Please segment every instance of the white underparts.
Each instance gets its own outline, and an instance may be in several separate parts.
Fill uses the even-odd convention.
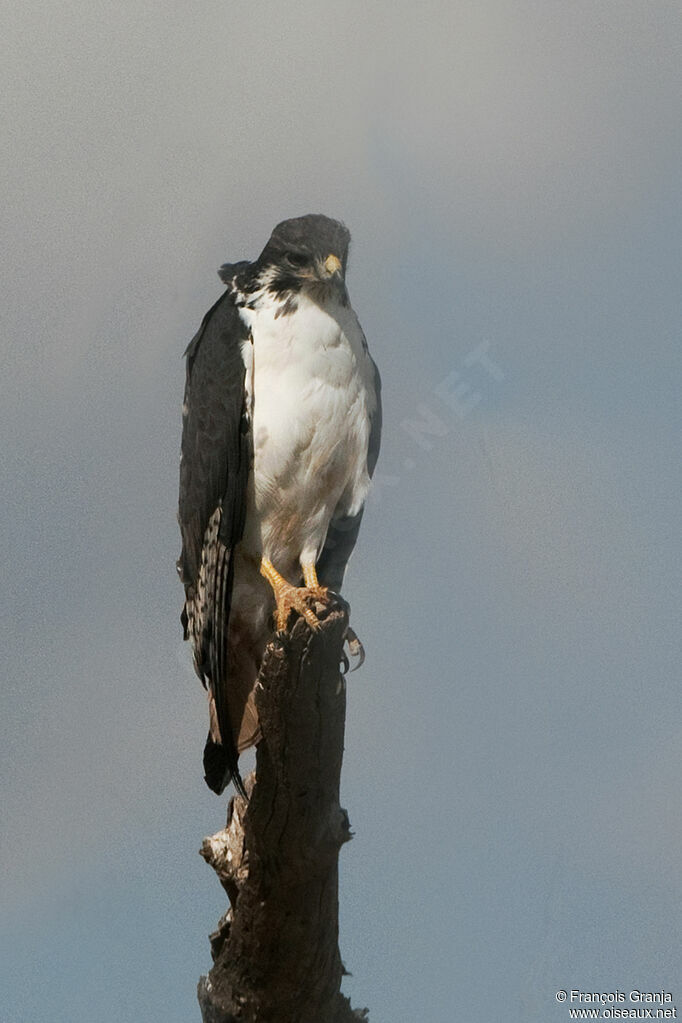
[[[241,346],[246,368],[247,401],[252,407],[254,461],[243,549],[257,558],[267,556],[284,576],[297,580],[301,561],[315,562],[321,551],[332,516],[356,513],[361,507],[368,491],[367,456],[371,416],[376,402],[373,371],[360,325],[350,306],[343,306],[331,297],[328,306],[320,306],[303,291],[296,296],[296,309],[278,316],[285,299],[266,290],[252,297],[251,308],[240,308],[241,316],[250,329],[251,340]]]

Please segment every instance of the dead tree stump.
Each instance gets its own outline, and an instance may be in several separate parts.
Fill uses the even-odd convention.
[[[211,939],[214,966],[199,982],[198,995],[204,1023],[354,1023],[367,1018],[366,1010],[354,1011],[339,989],[344,971],[338,947],[338,856],[341,845],[351,838],[348,816],[338,803],[345,720],[345,681],[340,669],[349,608],[338,598],[328,606],[316,605],[322,626],[315,634],[298,618],[290,632],[276,634],[264,657],[256,697],[263,738],[257,750],[256,770],[246,780],[250,803],[236,797],[229,803],[227,828],[203,842],[202,855],[216,871],[232,904]]]

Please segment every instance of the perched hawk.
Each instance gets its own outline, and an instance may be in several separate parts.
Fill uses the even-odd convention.
[[[260,739],[253,694],[261,660],[273,628],[284,629],[292,610],[303,616],[313,630],[319,624],[310,605],[310,595],[324,599],[327,587],[338,592],[357,537],[370,480],[378,456],[381,426],[380,379],[344,284],[350,236],[344,225],[321,215],[308,215],[279,223],[257,261],[223,265],[218,273],[228,288],[207,314],[186,352],[187,370],[184,404],[179,506],[182,549],[178,569],[186,594],[182,620],[186,637],[192,642],[195,670],[208,691],[210,726],[204,754],[205,782],[219,794],[230,781],[243,793],[237,755]]]

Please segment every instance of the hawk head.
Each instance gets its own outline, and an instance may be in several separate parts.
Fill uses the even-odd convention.
[[[283,221],[275,227],[268,242],[257,261],[260,272],[268,272],[270,289],[277,292],[290,291],[296,292],[302,289],[345,292],[344,279],[347,263],[350,234],[344,224],[322,215],[311,214]]]

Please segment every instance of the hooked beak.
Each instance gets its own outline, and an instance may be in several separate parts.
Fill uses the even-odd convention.
[[[336,255],[330,253],[320,266],[320,275],[324,281],[336,275],[342,278],[343,274],[341,262]]]

